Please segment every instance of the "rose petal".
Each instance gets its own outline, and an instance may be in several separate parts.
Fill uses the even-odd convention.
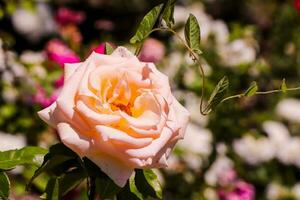
[[[127,181],[132,174],[133,173],[134,169],[127,166],[122,162],[110,156],[102,155],[104,154],[99,155],[95,154],[93,154],[88,156],[88,158],[92,160],[96,165],[100,167],[102,171],[110,177],[114,182],[116,184],[120,187],[124,187]]]
[[[68,123],[58,123],[57,126],[58,131],[61,141],[68,147],[74,151],[82,157],[88,154],[89,150],[92,145],[91,143],[91,139],[86,137],[81,134],[77,133]]]
[[[65,83],[77,69],[81,66],[83,62],[79,62],[81,63],[65,63],[64,68],[64,75],[65,81],[64,79]]]
[[[118,142],[120,142],[118,148],[122,148],[122,144],[120,144],[121,143],[124,143],[127,147],[128,145],[132,148],[139,148],[144,147],[148,145],[152,142],[152,138],[136,138],[132,137],[124,132],[121,131],[117,129],[108,127],[106,126],[96,126],[96,130],[100,133],[104,141],[112,140]]]
[[[98,125],[102,125],[102,124],[106,125],[110,125],[117,122],[121,119],[121,117],[116,115],[102,114],[95,112],[92,110],[81,101],[78,101],[76,105],[76,109],[86,118],[93,123]]]
[[[157,154],[167,143],[171,138],[173,136],[173,132],[168,128],[167,127],[163,129],[161,134],[159,138],[155,139],[151,144],[145,147],[137,149],[132,149],[126,150],[126,152],[130,157],[143,158],[153,157],[157,155]]]

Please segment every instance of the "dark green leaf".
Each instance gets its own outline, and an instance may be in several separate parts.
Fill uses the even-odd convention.
[[[252,96],[257,92],[258,88],[257,84],[254,80],[254,82],[252,82],[249,88],[245,91],[244,96],[248,97]]]
[[[71,171],[68,172],[62,176],[61,177],[59,181],[59,190],[60,196],[64,196],[65,195],[73,189],[77,187],[86,177],[86,175],[83,169],[81,168],[77,169],[75,169]]]
[[[201,50],[200,43],[201,40],[200,27],[196,18],[194,15],[190,14],[188,19],[185,25],[185,39],[187,43],[187,44],[192,50],[198,54],[201,54]]]
[[[146,15],[142,20],[134,36],[130,39],[130,43],[134,44],[138,42],[142,42],[149,34],[153,28],[158,18],[162,8],[162,4],[159,5],[155,7],[149,12]]]
[[[9,180],[5,172],[1,171],[0,174],[0,199],[3,200],[7,200],[9,196],[10,184]]]
[[[284,94],[285,92],[286,94],[287,88],[285,78],[284,80],[283,78],[282,83],[280,88]]]
[[[48,183],[46,187],[46,200],[59,200],[59,179],[58,177],[55,177],[51,178],[48,182]]]
[[[135,181],[138,191],[140,191],[142,193],[144,197],[151,196],[155,198],[163,199],[162,198],[162,191],[161,186],[157,177],[155,173],[150,169],[146,169],[142,170],[136,170]]]
[[[130,178],[129,180],[123,189],[118,193],[117,198],[119,200],[144,200],[143,194],[139,191],[136,185],[135,178],[135,174],[133,174]]]
[[[27,189],[29,189],[31,185],[31,184],[34,180],[36,178],[42,173],[44,172],[53,170],[57,168],[59,170],[63,171],[64,168],[68,166],[65,163],[72,160],[76,160],[78,157],[76,154],[64,145],[61,142],[50,147],[49,151],[50,152],[45,155],[43,164],[37,169],[32,177],[28,183]]]
[[[167,27],[172,27],[173,24],[174,26],[174,7],[176,0],[168,0],[164,9],[163,14],[163,18],[166,23],[169,26]]]
[[[48,152],[44,149],[39,147],[24,147],[24,148],[17,150],[12,150],[0,152],[0,169],[6,170],[11,169],[17,166],[18,165],[24,165],[28,164],[32,165],[39,166],[41,165],[43,156]]]
[[[117,194],[121,189],[121,188],[116,185],[109,177],[105,177],[101,176],[102,177],[97,177],[95,181],[96,187],[96,193],[99,194],[100,199],[103,199],[110,198]]]
[[[114,49],[107,41],[105,44],[105,54],[109,55],[113,53],[112,52],[114,51]]]
[[[205,112],[208,113],[212,110],[221,102],[225,95],[227,89],[229,85],[229,82],[227,77],[225,75],[218,83],[212,93],[209,99],[207,107],[205,108]]]

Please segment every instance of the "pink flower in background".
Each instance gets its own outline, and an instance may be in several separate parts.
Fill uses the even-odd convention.
[[[165,52],[165,48],[163,44],[159,41],[153,38],[150,38],[145,40],[143,47],[141,50],[139,57],[140,60],[144,62],[151,62],[155,63],[161,60],[164,56]]]
[[[45,49],[46,49],[46,53],[48,57],[48,59],[52,61],[57,63],[63,67],[65,63],[75,63],[80,62],[80,60],[79,56],[77,56],[75,52],[74,52],[70,49],[61,41],[57,39],[53,39],[48,42]]]
[[[94,48],[93,51],[99,54],[105,54],[105,43],[101,43],[101,44]]]
[[[218,177],[218,184],[219,186],[218,193],[220,200],[254,200],[255,198],[255,191],[254,187],[250,184],[238,178],[236,171],[232,169],[223,173],[222,176]]]
[[[37,86],[37,90],[35,96],[34,94],[33,100],[34,102],[40,105],[44,108],[49,106],[50,105],[57,99],[59,92],[59,90],[56,90],[49,96],[48,97],[45,91],[41,86]]]
[[[60,7],[62,8],[59,8],[56,14],[55,18],[58,24],[62,25],[73,24],[80,24],[85,19],[85,15],[84,13],[80,11],[76,11],[65,7]]]
[[[300,13],[300,0],[294,0],[294,4],[296,9],[297,9],[298,13]]]
[[[61,88],[63,86],[64,82],[64,75],[60,75],[62,76],[54,82],[55,89],[56,88]]]
[[[225,172],[227,173],[223,173],[222,176],[218,177],[218,184],[221,186],[226,186],[230,184],[236,180],[237,178],[237,174],[235,170],[230,170],[228,171]]]
[[[255,198],[255,191],[253,186],[243,181],[237,181],[232,185],[231,189],[225,190],[227,189],[220,189],[218,192],[219,196],[221,200],[254,200]]]

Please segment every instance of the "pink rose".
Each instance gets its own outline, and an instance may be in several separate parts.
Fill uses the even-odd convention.
[[[85,19],[85,15],[84,13],[80,11],[76,11],[65,7],[60,7],[62,8],[59,8],[56,14],[55,18],[58,23],[58,24],[62,25],[71,24],[79,24]]]
[[[153,62],[155,63],[163,59],[165,53],[165,49],[164,45],[160,41],[153,38],[149,38],[145,40],[143,47],[141,50],[139,57],[140,60],[146,62]]]
[[[49,60],[50,60],[57,63],[63,67],[64,64],[67,63],[75,63],[80,62],[80,58],[70,49],[61,41],[57,39],[53,39],[48,42],[46,46],[46,52]]]
[[[52,95],[48,96],[47,96],[46,92],[41,86],[37,86],[37,90],[35,96],[34,94],[33,100],[34,102],[40,105],[44,108],[50,106],[57,98],[59,91],[60,90],[55,90]]]
[[[172,95],[169,84],[168,77],[157,70],[154,64],[141,62],[125,48],[119,47],[110,55],[102,55],[94,52],[83,63],[65,64],[65,83],[57,100],[52,105],[38,113],[43,120],[58,130],[60,138],[63,143],[82,157],[87,157],[100,167],[117,185],[123,187],[135,168],[166,167],[168,158],[176,142],[184,137],[185,131],[189,118],[189,113]]]

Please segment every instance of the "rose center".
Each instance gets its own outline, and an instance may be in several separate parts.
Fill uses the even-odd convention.
[[[114,111],[119,110],[120,110],[126,113],[131,116],[132,116],[131,107],[130,103],[126,105],[119,103],[112,103],[111,106]]]

